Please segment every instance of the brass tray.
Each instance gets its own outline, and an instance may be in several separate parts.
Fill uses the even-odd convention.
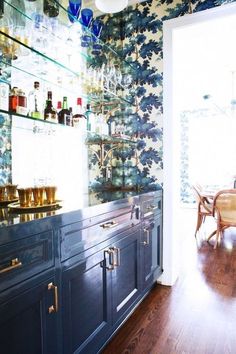
[[[57,209],[61,207],[60,203],[63,202],[60,200],[56,200],[54,203],[50,204],[48,204],[46,203],[41,206],[35,206],[33,205],[29,207],[22,207],[19,202],[15,202],[10,204],[8,204],[8,207],[11,211],[18,212],[32,213],[40,211],[48,211],[53,209],[53,210]]]
[[[10,203],[17,202],[18,200],[18,198],[15,198],[11,200],[1,200],[0,203],[0,207],[8,206]]]

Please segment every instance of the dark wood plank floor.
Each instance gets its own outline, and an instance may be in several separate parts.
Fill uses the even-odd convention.
[[[226,231],[222,244],[215,251],[199,234],[197,244],[193,236],[194,224],[191,230],[185,232],[181,245],[181,269],[179,278],[173,287],[168,287],[157,285],[113,338],[104,350],[102,354],[127,354],[131,353],[140,354],[219,354],[236,353],[236,232],[230,228]]]

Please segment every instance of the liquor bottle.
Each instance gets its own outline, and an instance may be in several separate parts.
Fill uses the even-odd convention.
[[[43,106],[42,99],[42,95],[40,90],[40,86],[39,82],[35,81],[34,84],[34,89],[30,92],[28,97],[29,103],[29,115],[32,117],[40,119],[43,119],[43,109],[42,111]]]
[[[43,3],[43,10],[46,16],[47,15],[49,17],[57,17],[59,14],[59,5],[56,1],[52,0],[44,0]]]
[[[91,105],[89,104],[88,103],[86,107],[87,109],[85,113],[87,120],[87,131],[94,132],[95,132],[95,115],[91,109]]]
[[[57,114],[61,111],[62,107],[62,103],[63,102],[59,101],[57,103]]]
[[[75,110],[75,113],[73,115],[73,126],[79,128],[83,131],[86,131],[87,127],[86,119],[87,117],[86,115],[82,113],[83,109],[82,108],[82,98],[77,98],[77,102]]]
[[[16,109],[16,113],[24,115],[27,115],[27,98],[24,91],[20,89],[19,88],[17,93],[18,95],[18,103]]]
[[[15,112],[16,114],[16,110],[18,105],[18,87],[13,87],[10,92],[9,101],[9,111],[11,112]]]
[[[44,111],[44,120],[45,120],[57,123],[58,122],[57,113],[55,109],[53,108],[52,101],[52,92],[50,91],[48,91],[48,97],[46,101],[46,105]]]
[[[67,97],[63,97],[63,101],[62,108],[59,112],[58,115],[58,121],[60,124],[69,125],[69,126],[72,125],[71,120],[71,113],[68,107]]]

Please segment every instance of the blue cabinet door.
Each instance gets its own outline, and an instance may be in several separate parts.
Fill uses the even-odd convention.
[[[135,301],[139,296],[141,292],[140,273],[140,225],[139,227],[135,227],[124,236],[121,240],[115,243],[113,248],[115,256],[115,266],[111,273],[112,275],[112,297],[113,319],[113,323],[115,323],[126,315],[131,308]]]
[[[150,287],[157,278],[158,278],[162,271],[162,217],[160,213],[159,215],[151,218],[144,219],[142,225],[141,245],[142,271],[142,289],[144,290]]]
[[[105,341],[108,332],[111,327],[111,304],[110,281],[110,273],[106,268],[105,256],[104,254],[105,250],[102,250],[87,258],[79,262],[76,262],[63,272],[62,277],[62,285],[63,331],[64,354],[78,353],[95,354]]]
[[[161,274],[163,270],[163,239],[162,220],[162,216],[160,213],[159,215],[155,217],[154,227],[153,229],[154,241],[155,239],[154,244],[152,247],[152,269],[154,276],[154,282],[158,279]]]
[[[48,280],[25,291],[21,292],[21,288],[19,285],[17,291],[18,295],[10,299],[8,294],[4,299],[3,293],[1,297],[3,301],[0,305],[0,354],[58,354],[59,352],[57,344],[57,318],[58,314],[55,311],[55,289],[47,286],[50,284],[55,284],[53,277],[48,279]]]

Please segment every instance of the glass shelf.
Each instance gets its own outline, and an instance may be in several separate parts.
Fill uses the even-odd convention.
[[[55,129],[58,127],[65,129],[71,129],[80,131],[79,130],[79,129],[67,125],[61,124],[58,123],[36,118],[13,112],[6,111],[2,109],[0,109],[0,128],[4,127],[11,130],[12,126],[11,119],[12,117],[16,117],[23,118],[27,121],[32,121],[30,122],[34,124],[32,125],[26,124],[22,125],[23,121],[21,119],[19,123],[20,124],[15,124],[14,127],[19,129],[26,130],[31,130],[32,126],[34,127],[33,132],[36,133],[40,133],[43,127],[48,131]],[[8,115],[10,119],[3,120],[1,116],[5,117],[4,116],[4,115]]]
[[[126,135],[116,136],[112,136],[101,134],[94,133],[89,131],[86,131],[82,133],[84,134],[82,135],[86,136],[86,145],[92,145],[119,144],[127,144],[131,145],[136,146],[137,142],[136,140]],[[77,130],[78,128],[49,121],[42,119],[32,117],[28,115],[25,115],[0,109],[0,127],[4,127],[11,128],[11,120],[7,120],[3,122],[2,123],[1,116],[2,115],[8,115],[10,118],[14,116],[16,117],[20,117],[31,121],[35,123],[35,125],[40,124],[46,124],[49,128],[50,124],[56,128],[58,126],[66,129],[70,129]],[[18,128],[20,129],[24,129],[26,128],[19,125]]]
[[[82,32],[87,34],[100,45],[102,46],[103,51],[106,51],[112,55],[117,62],[119,62],[133,70],[134,69],[131,62],[127,61],[116,51],[106,43],[99,38],[87,27],[83,25],[81,21],[72,15],[64,5],[60,2],[56,0],[51,0],[57,4],[60,10],[58,16],[54,18],[50,18],[45,15],[43,16],[49,20],[47,21],[43,21],[41,25],[41,29],[51,35],[54,40],[62,42],[65,42],[65,38],[66,34],[65,31],[61,31],[60,33],[55,33],[55,29],[61,26],[65,30],[71,32],[76,29],[77,34],[81,35]],[[43,15],[42,8],[37,7],[37,3],[28,1],[22,2],[18,2],[13,4],[6,0],[3,2],[14,11],[18,12],[18,15],[24,17],[24,20],[29,22],[32,24],[35,22],[35,15]],[[78,45],[78,41],[79,37],[77,37],[76,42],[73,43],[72,38],[70,40],[71,47],[75,50],[81,55],[88,61],[92,58],[85,50]],[[73,24],[69,19],[70,17],[73,21]],[[19,7],[20,4],[25,6]],[[4,10],[6,12],[6,6]]]
[[[25,118],[36,121],[39,121],[51,124],[55,124],[57,125],[58,123],[51,122],[41,119],[36,118],[26,115],[21,114],[14,112],[7,111],[2,109],[0,109],[0,114],[6,114],[12,116],[16,116]]]
[[[45,91],[56,87],[56,91],[66,91],[70,95],[75,95],[75,91],[77,97],[83,97],[89,102],[103,102],[104,104],[110,100],[134,106],[134,102],[125,97],[125,88],[120,79],[118,83],[113,81],[113,76],[117,79],[117,75],[108,74],[104,69],[104,64],[100,63],[97,67],[93,67],[94,57],[88,54],[88,48],[81,47],[80,42],[80,38],[83,31],[88,32],[91,36],[96,37],[88,29],[83,27],[79,20],[75,19],[72,26],[68,18],[68,13],[65,7],[58,3],[60,8],[59,16],[55,18],[50,18],[43,14],[42,9],[34,9],[36,2],[25,1],[13,4],[6,0],[4,0],[4,15],[9,26],[0,24],[0,44],[3,55],[1,60],[2,64],[18,72],[18,76],[26,75],[43,83]],[[111,48],[107,45],[96,39],[102,47],[103,54],[108,52],[114,56],[114,62],[111,67],[113,71],[119,60],[119,75],[122,75],[124,65],[126,65],[123,59]],[[42,24],[36,21],[37,15],[42,20]],[[17,86],[12,79],[12,86]],[[31,90],[33,85],[33,79],[31,82]],[[109,83],[104,82],[108,78]],[[24,7],[19,8],[20,4]],[[30,91],[29,87],[26,91]],[[61,96],[65,96],[64,92]],[[110,61],[108,67],[109,70]]]

